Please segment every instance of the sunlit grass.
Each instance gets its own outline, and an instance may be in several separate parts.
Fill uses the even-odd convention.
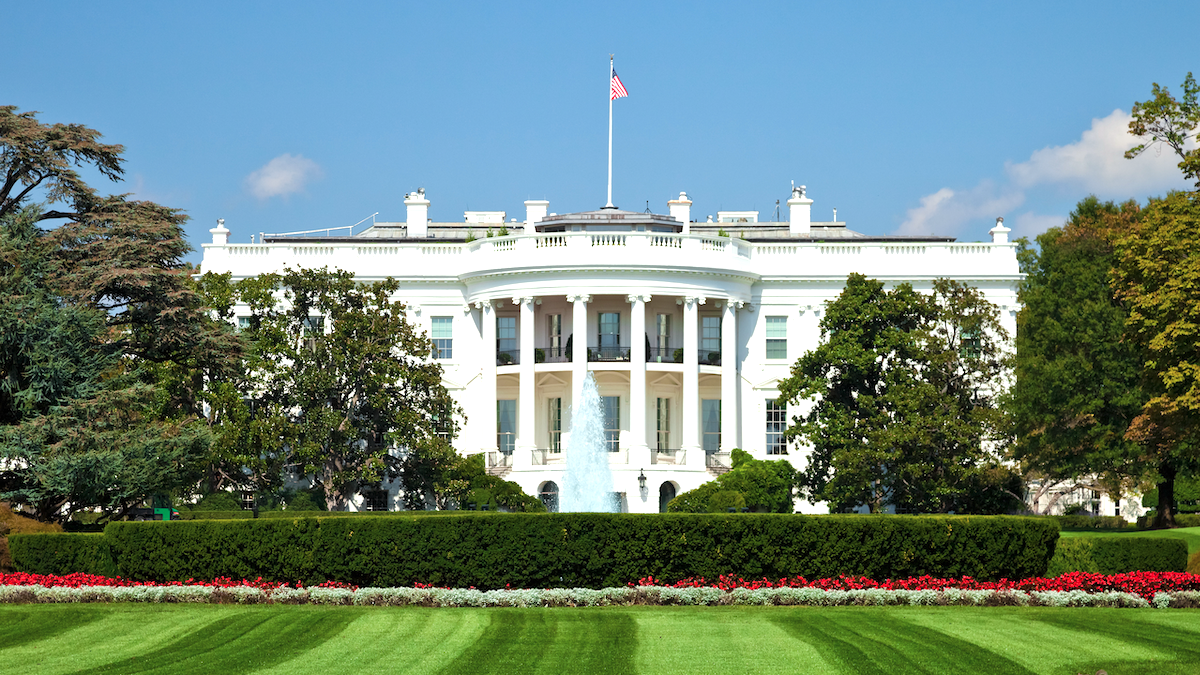
[[[499,673],[687,673],[1095,673],[1200,673],[1200,612],[1188,610],[931,607],[635,607],[588,609],[449,609],[284,606],[126,605],[33,605],[0,607],[0,673],[317,673],[342,672]]]

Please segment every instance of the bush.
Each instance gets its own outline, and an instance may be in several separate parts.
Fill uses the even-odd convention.
[[[12,560],[9,549],[7,535],[12,534],[61,532],[62,528],[57,524],[45,523],[14,513],[7,504],[0,503],[0,573],[12,570]]]
[[[1175,513],[1175,519],[1177,527],[1200,527],[1200,514],[1193,514]],[[1156,513],[1152,511],[1137,519],[1137,527],[1144,529],[1150,528],[1153,523]]]
[[[682,493],[669,502],[667,508],[668,512],[683,513],[724,512],[731,506],[740,507],[744,506],[755,512],[764,513],[793,513],[792,489],[795,485],[796,471],[786,460],[757,460],[741,449],[734,448],[731,453],[732,466],[731,470],[693,490]],[[741,497],[740,503],[728,503],[739,501],[729,496],[726,492],[734,492]]]
[[[1113,530],[1126,529],[1132,527],[1130,523],[1122,518],[1114,516],[1070,515],[1062,516],[1048,516],[1058,523],[1061,530]]]
[[[650,575],[667,583],[689,577],[716,578],[724,573],[749,578],[865,576],[880,579],[927,575],[943,577],[971,576],[980,579],[1019,578],[1043,575],[1053,552],[1058,527],[1046,519],[1014,517],[941,516],[818,516],[715,514],[515,514],[442,512],[440,517],[393,513],[374,518],[265,518],[227,521],[111,522],[104,534],[118,573],[128,579],[162,581],[223,577],[253,578],[314,584],[333,580],[365,586],[410,586],[418,582],[442,586],[490,588],[618,587]]]
[[[192,507],[191,511],[235,511],[242,510],[241,500],[230,492],[223,491],[219,491],[204,495],[195,506]]]
[[[1140,537],[1073,537],[1059,539],[1046,573],[1050,577],[1074,571],[1110,574],[1138,571],[1160,571],[1183,572],[1188,564],[1187,543],[1181,539]]]
[[[9,540],[14,569],[19,572],[60,575],[78,572],[114,577],[117,573],[108,548],[108,542],[104,534],[86,533],[55,533],[51,534],[13,534]]]

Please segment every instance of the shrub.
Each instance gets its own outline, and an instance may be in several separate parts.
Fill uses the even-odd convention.
[[[62,528],[58,524],[45,523],[14,513],[7,504],[0,503],[0,573],[12,569],[12,560],[9,550],[7,535],[12,534],[61,532]]]
[[[1193,514],[1175,513],[1175,519],[1177,527],[1200,527],[1200,514]],[[1137,519],[1137,526],[1144,529],[1149,528],[1153,523],[1156,513],[1152,511]]]
[[[441,517],[392,513],[373,518],[266,518],[224,521],[112,522],[104,533],[117,573],[129,579],[164,581],[225,577],[253,578],[314,584],[332,580],[363,586],[411,586],[416,582],[445,586],[488,588],[518,587],[537,588],[618,586],[649,575],[668,582],[689,577],[717,578],[724,573],[749,578],[865,576],[890,579],[927,575],[985,579],[1033,577],[1044,574],[1058,530],[1053,522],[1039,518],[952,516],[843,516],[643,514],[512,514],[443,512]]]
[[[744,506],[755,512],[793,513],[792,489],[796,479],[796,470],[785,460],[757,460],[741,449],[735,448],[731,451],[732,469],[715,479],[677,496],[666,506],[669,512],[687,513],[724,512],[730,506],[740,507]],[[742,498],[740,503],[725,503],[738,501],[722,493],[735,492]]]
[[[205,494],[192,509],[194,511],[235,511],[242,510],[241,500],[230,492],[222,491]]]
[[[1181,539],[1140,537],[1073,537],[1059,539],[1046,573],[1050,577],[1074,571],[1113,574],[1138,571],[1183,572],[1188,564],[1187,543]]]
[[[1058,523],[1061,530],[1093,530],[1124,529],[1132,527],[1131,523],[1117,516],[1068,515],[1062,516],[1049,516]]]
[[[112,577],[116,572],[105,535],[93,533],[56,533],[52,534],[13,534],[9,542],[14,567],[17,571],[41,574],[68,574],[78,572]]]

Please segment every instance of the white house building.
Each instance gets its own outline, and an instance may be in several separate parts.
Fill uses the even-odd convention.
[[[430,222],[425,190],[406,195],[407,222],[377,222],[359,234],[304,233],[262,236],[252,243],[233,243],[222,221],[204,248],[202,269],[243,278],[290,267],[328,267],[353,271],[362,280],[397,278],[410,319],[428,331],[437,346],[447,386],[468,417],[455,444],[461,454],[485,453],[489,470],[519,484],[527,493],[552,498],[561,484],[571,407],[589,370],[600,388],[615,491],[628,512],[657,512],[678,492],[693,489],[723,471],[734,447],[764,459],[786,459],[801,469],[808,450],[784,442],[790,411],[776,400],[778,384],[798,357],[819,344],[819,322],[826,302],[838,296],[850,272],[930,291],[934,278],[947,277],[973,284],[1001,309],[1004,326],[1014,333],[1019,274],[1015,248],[1000,218],[985,243],[960,243],[950,238],[869,236],[849,230],[844,222],[814,222],[804,187],[796,187],[787,202],[788,222],[760,222],[756,211],[721,212],[695,223],[686,193],[668,202],[669,216],[608,209],[559,215],[549,212],[549,201],[526,201],[525,222],[505,221],[505,212],[466,212],[461,223]],[[352,508],[399,508],[398,487],[361,496]],[[825,505],[799,502],[802,512],[827,512]]]

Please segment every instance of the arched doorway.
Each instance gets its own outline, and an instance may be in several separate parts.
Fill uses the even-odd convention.
[[[558,512],[559,508],[559,489],[556,483],[552,481],[548,481],[543,483],[539,491],[539,496],[542,502],[545,506],[548,512]]]
[[[659,491],[659,513],[667,513],[667,506],[670,501],[675,498],[677,490],[674,484],[668,481],[661,484]]]

